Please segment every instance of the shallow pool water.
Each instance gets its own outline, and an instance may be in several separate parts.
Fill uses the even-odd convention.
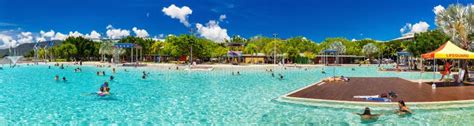
[[[374,112],[383,114],[376,122],[363,122],[355,113],[363,110],[351,109],[340,109],[308,106],[278,102],[273,99],[287,93],[318,81],[325,77],[332,76],[334,71],[331,67],[325,67],[326,74],[321,74],[322,67],[300,68],[273,68],[277,77],[279,73],[285,76],[283,80],[273,78],[269,72],[265,72],[265,68],[218,68],[213,71],[189,71],[164,68],[125,68],[130,72],[125,72],[124,68],[117,68],[117,73],[112,74],[111,68],[98,68],[90,66],[81,66],[82,72],[74,73],[75,66],[66,66],[65,70],[52,66],[50,70],[47,65],[31,66],[21,65],[21,67],[0,69],[0,125],[6,124],[8,125],[23,124],[27,125],[38,124],[106,125],[115,124],[145,125],[150,124],[278,124],[298,124],[321,125],[334,124],[338,125],[381,124],[435,124],[463,125],[472,124],[474,119],[474,108],[468,108],[433,110],[416,110],[414,115],[402,117],[393,114],[387,110],[374,110]],[[338,67],[335,71],[337,75],[364,77],[371,76],[381,76],[400,77],[408,79],[433,78],[433,74],[404,73],[390,72],[378,72],[375,67]],[[110,82],[112,96],[100,97],[94,94],[105,80]],[[67,82],[53,80],[56,74],[67,77]],[[145,80],[141,79],[142,71],[150,72],[149,77]],[[106,76],[97,76],[96,71],[106,71]],[[110,74],[115,77],[114,81],[109,81]],[[239,71],[241,75],[232,75],[232,73]]]

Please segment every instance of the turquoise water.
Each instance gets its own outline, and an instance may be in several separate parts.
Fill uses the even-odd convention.
[[[463,125],[472,124],[474,119],[474,108],[469,108],[434,110],[414,110],[416,114],[405,117],[400,117],[387,110],[376,110],[372,113],[384,113],[376,122],[364,122],[353,112],[361,112],[363,109],[340,109],[299,105],[279,102],[272,100],[282,95],[332,75],[333,68],[325,67],[327,74],[321,74],[321,68],[311,68],[307,70],[294,68],[283,69],[279,68],[275,70],[277,75],[281,73],[286,76],[284,80],[275,79],[263,68],[223,68],[212,71],[197,71],[173,70],[153,68],[127,68],[129,72],[125,72],[123,68],[118,68],[114,80],[110,82],[112,96],[106,97],[100,97],[91,94],[97,91],[101,84],[109,79],[109,76],[96,76],[96,71],[103,70],[109,75],[113,74],[110,68],[98,68],[90,66],[82,66],[83,71],[79,73],[74,73],[74,66],[69,66],[62,70],[56,67],[49,69],[46,65],[32,66],[23,65],[17,68],[6,68],[0,71],[0,125],[10,125],[23,124],[27,125],[38,124],[105,125],[114,124],[142,125],[152,124],[164,125],[185,124],[266,124],[271,125],[278,124],[341,125],[376,124],[436,124]],[[409,79],[418,79],[421,75],[414,73],[377,72],[375,67],[353,67],[357,69],[353,72],[350,67],[340,67],[335,71],[346,76],[397,76]],[[65,76],[69,81],[65,82],[53,80],[56,73],[61,77]],[[147,80],[140,79],[144,70],[151,73]],[[433,74],[424,74],[423,78],[428,79],[432,78]],[[232,71],[240,71],[241,75],[231,75]]]

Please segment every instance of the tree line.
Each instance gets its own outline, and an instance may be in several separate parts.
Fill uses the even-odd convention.
[[[176,36],[172,35],[168,36],[163,40],[156,40],[131,36],[126,37],[116,41],[107,40],[95,41],[80,37],[69,37],[60,44],[52,47],[38,49],[38,54],[39,58],[44,58],[61,59],[69,61],[74,60],[100,60],[106,58],[111,58],[113,54],[119,54],[123,57],[129,58],[131,51],[126,49],[113,49],[114,43],[133,43],[141,46],[144,55],[161,56],[171,57],[177,59],[183,56],[189,56],[191,53],[190,48],[192,47],[192,54],[195,60],[209,61],[210,58],[221,58],[227,56],[227,52],[232,49],[226,45],[233,43],[237,43],[243,46],[236,51],[241,51],[245,54],[253,55],[262,54],[269,56],[273,56],[273,54],[283,55],[286,60],[293,61],[298,58],[304,57],[309,59],[313,59],[327,49],[336,50],[339,55],[350,55],[365,56],[370,59],[377,58],[394,58],[399,51],[407,51],[412,53],[417,56],[434,50],[449,39],[449,36],[439,30],[433,30],[421,33],[416,33],[413,40],[405,41],[396,40],[385,42],[381,42],[371,39],[367,39],[352,41],[342,37],[328,38],[318,43],[301,36],[285,39],[268,37],[260,35],[255,36],[247,39],[236,35],[223,43],[217,43],[207,39],[186,34]],[[32,52],[26,56],[33,56],[34,52]]]

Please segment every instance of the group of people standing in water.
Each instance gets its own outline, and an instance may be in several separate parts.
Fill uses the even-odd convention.
[[[399,100],[401,101],[398,101],[398,108],[395,112],[395,114],[397,114],[401,116],[412,114],[414,113],[408,108],[403,100]],[[381,114],[372,114],[370,109],[371,108],[367,107],[365,108],[363,113],[355,113],[361,116],[361,119],[366,120],[377,120],[379,116],[383,115]]]
[[[272,77],[275,78],[276,77],[274,71],[271,69],[265,69],[266,72],[270,72]],[[278,75],[278,79],[281,80],[285,79],[284,78],[283,74],[279,73]],[[286,68],[285,69],[286,71]]]
[[[98,93],[97,91],[97,95],[101,96],[105,96],[110,94],[110,91],[109,82],[105,81],[100,87]],[[97,76],[106,76],[106,75],[105,71],[98,71],[96,72]],[[61,64],[57,63],[53,65],[59,68],[59,69],[63,69],[65,68],[64,64]],[[76,73],[80,72],[83,70],[79,67],[78,67],[74,69],[75,74]],[[55,75],[54,80],[59,81],[61,80],[60,76],[59,75]],[[112,74],[110,77],[110,81],[112,81],[114,80],[114,76]],[[66,82],[67,80],[65,76],[62,77],[62,81]],[[99,65],[96,67],[105,67],[105,65]],[[115,75],[115,68],[113,68],[112,71]],[[48,66],[48,69],[51,69],[51,66]],[[77,65],[76,63],[75,65]]]
[[[59,75],[55,75],[55,80],[58,81],[59,81],[59,77],[60,79]],[[63,77],[62,79],[65,83],[66,80],[67,82],[66,77]]]

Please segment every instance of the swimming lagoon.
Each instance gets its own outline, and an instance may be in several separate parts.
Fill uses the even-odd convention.
[[[0,69],[0,123],[9,125],[22,124],[30,125],[37,124],[105,125],[116,124],[142,125],[153,124],[263,124],[283,124],[338,125],[381,124],[438,124],[461,125],[472,124],[474,119],[474,108],[469,107],[431,110],[414,110],[415,114],[403,117],[393,114],[392,110],[376,110],[372,112],[385,114],[375,122],[363,122],[355,112],[362,112],[363,108],[357,109],[346,109],[311,106],[279,102],[275,99],[285,94],[333,75],[334,68],[327,67],[290,68],[284,69],[280,67],[273,69],[276,75],[281,74],[285,76],[283,80],[272,77],[270,72],[265,72],[266,67],[258,68],[217,68],[212,71],[191,71],[170,69],[166,67],[158,68],[117,68],[117,73],[112,74],[111,68],[97,68],[93,66],[81,66],[82,72],[74,73],[75,66],[67,66],[64,70],[52,66],[49,70],[47,65],[28,66],[22,64],[21,67]],[[352,67],[339,67],[335,69],[336,75],[359,77],[399,77],[407,79],[416,80],[420,78],[429,79],[433,78],[433,74],[421,74],[414,72],[378,72],[376,66]],[[112,96],[100,97],[94,94],[105,80],[109,82]],[[56,74],[68,78],[66,82],[53,80]],[[145,80],[141,78],[143,71],[150,72],[149,77]],[[107,76],[97,76],[96,71],[105,71]],[[114,81],[109,81],[110,74],[115,77]],[[239,71],[241,75],[232,75],[232,72]],[[323,68],[327,74],[320,73]]]

